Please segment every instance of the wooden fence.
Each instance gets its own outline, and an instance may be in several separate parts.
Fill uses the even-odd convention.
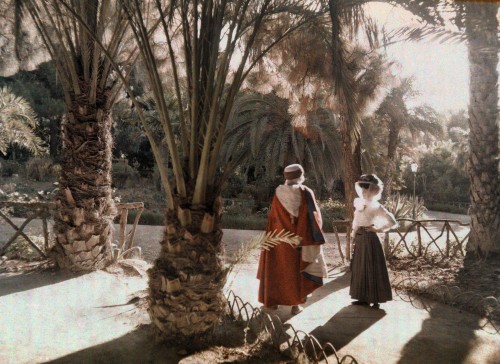
[[[404,256],[416,259],[420,257],[430,261],[441,260],[458,256],[464,256],[464,250],[470,234],[470,224],[454,220],[438,219],[419,220],[405,219],[398,219],[400,227],[386,232],[384,238],[384,251],[387,259],[397,256]],[[350,261],[352,246],[350,235],[352,224],[351,220],[341,220],[339,221],[333,221],[333,231],[335,235],[337,244],[342,261]],[[342,228],[346,233],[346,240],[343,245],[338,233],[338,228]]]
[[[53,213],[56,206],[54,202],[14,202],[2,201],[0,204],[0,217],[4,220],[13,228],[14,232],[3,247],[0,248],[0,256],[4,255],[8,247],[15,242],[18,237],[24,238],[28,243],[42,258],[46,258],[50,247],[50,235],[48,221],[53,219]],[[115,204],[117,211],[117,216],[120,216],[119,224],[118,247],[124,250],[128,250],[133,247],[136,230],[142,213],[144,209],[144,202],[134,202],[132,203],[119,203]],[[40,219],[42,224],[43,238],[44,243],[42,247],[39,246],[23,231],[30,222]],[[23,223],[18,226],[9,215],[2,210],[2,208],[6,209],[13,208],[21,209],[26,211],[25,215],[26,217]],[[129,210],[134,210],[138,210],[130,232],[127,235],[127,222]]]
[[[19,236],[23,237],[38,254],[44,258],[46,258],[46,253],[49,248],[49,237],[48,220],[51,216],[51,211],[55,206],[55,204],[50,202],[0,202],[0,215],[14,230],[14,233],[7,242],[0,250],[0,256],[4,254],[7,249]],[[33,242],[31,238],[27,235],[23,231],[28,224],[35,219],[41,219],[43,232],[44,246],[41,248]],[[27,210],[25,221],[19,226],[16,225],[8,215],[1,210],[3,208],[21,208]]]

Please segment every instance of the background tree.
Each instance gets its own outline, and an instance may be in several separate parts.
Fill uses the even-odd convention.
[[[470,194],[471,205],[469,212],[471,219],[471,234],[467,248],[468,252],[480,256],[486,256],[490,254],[500,254],[500,184],[498,151],[499,147],[498,106],[498,56],[499,46],[498,29],[499,25],[497,15],[499,6],[497,2],[486,3],[467,2],[463,5],[465,12],[465,28],[467,36],[470,68],[469,135],[470,146],[469,173],[471,183]]]
[[[265,175],[268,179],[272,179],[281,174],[285,166],[292,163],[301,163],[308,172],[308,179],[313,179],[331,191],[334,181],[341,176],[341,163],[337,162],[341,159],[340,142],[336,117],[332,111],[327,109],[318,109],[308,112],[305,119],[298,124],[293,123],[293,117],[289,112],[289,102],[273,93],[263,95],[254,93],[244,93],[237,98],[228,125],[226,140],[221,153],[223,165],[236,166],[253,169],[253,173]]]
[[[8,85],[16,95],[23,97],[31,106],[39,119],[38,135],[48,144],[51,158],[55,159],[59,156],[60,142],[60,126],[62,117],[64,113],[64,96],[59,84],[55,81],[57,80],[55,68],[53,62],[47,62],[39,65],[37,69],[33,71],[21,71],[9,77],[0,77],[0,87],[4,85]]]
[[[409,99],[417,93],[413,86],[413,82],[412,78],[404,78],[398,86],[391,89],[375,112],[379,126],[385,125],[388,131],[387,146],[387,152],[385,160],[386,165],[384,175],[385,195],[390,197],[392,190],[392,183],[398,160],[397,154],[401,133],[405,131],[409,132],[413,141],[421,139],[420,133],[425,133],[434,136],[441,136],[443,132],[440,117],[436,111],[427,105],[422,105],[409,109],[407,105]]]
[[[470,72],[470,99],[468,112],[470,129],[469,140],[470,145],[469,172],[471,183],[470,193],[471,205],[469,212],[471,219],[471,238],[468,245],[468,251],[477,256],[486,256],[491,253],[497,254],[500,250],[500,219],[498,153],[499,144],[498,127],[498,52],[499,48],[498,31],[498,2],[473,2],[459,1],[450,3],[442,1],[421,2],[433,7],[438,15],[442,12],[450,12],[455,15],[451,20],[461,31],[465,31],[465,35],[460,32],[453,33],[439,28],[410,28],[406,27],[397,32],[408,40],[421,40],[426,38],[467,41],[468,45]]]
[[[124,11],[113,1],[90,0],[86,1],[51,1],[26,0],[16,2],[16,13],[29,15],[55,65],[64,96],[67,117],[62,127],[62,149],[60,187],[56,200],[55,228],[56,244],[53,252],[59,266],[77,270],[88,270],[102,267],[105,263],[113,235],[112,222],[115,211],[111,196],[111,120],[108,115],[121,85],[113,79],[110,59],[104,57],[104,50],[118,63],[126,63],[134,58],[133,52],[125,55],[127,22]],[[74,11],[80,15],[82,22],[77,22],[72,16]],[[91,38],[89,31],[96,37]]]

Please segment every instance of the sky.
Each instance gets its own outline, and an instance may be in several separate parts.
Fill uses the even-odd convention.
[[[396,60],[401,66],[393,68],[393,73],[402,77],[415,76],[415,88],[422,93],[413,99],[409,106],[414,106],[425,103],[431,106],[439,112],[457,111],[461,109],[467,109],[469,93],[469,74],[467,52],[467,47],[465,43],[455,44],[441,44],[437,42],[423,41],[419,42],[401,42],[387,47],[386,53],[390,60]],[[369,4],[368,13],[378,22],[380,29],[383,25],[388,31],[409,25],[419,25],[417,19],[409,12],[390,5],[381,3]]]

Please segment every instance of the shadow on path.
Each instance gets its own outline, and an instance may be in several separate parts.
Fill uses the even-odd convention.
[[[480,330],[479,321],[479,317],[461,311],[457,309],[452,309],[448,306],[438,304],[428,309],[430,317],[423,321],[421,329],[413,338],[406,343],[402,350],[398,364],[426,364],[431,362],[447,364],[460,363],[500,363],[500,349],[491,352],[487,352],[488,348],[481,348],[481,339],[476,335],[475,331]],[[450,326],[454,327],[454,334],[450,336]],[[476,356],[480,353],[480,357]]]
[[[310,333],[318,339],[320,343],[324,343],[328,342],[332,343],[336,350],[338,350],[345,346],[355,338],[385,316],[386,312],[382,309],[375,309],[365,306],[360,306],[350,305],[343,308],[339,311],[329,320],[323,325],[316,328]]]
[[[344,274],[337,276],[333,279],[322,286],[313,292],[311,297],[309,297],[304,305],[306,307],[323,299],[336,292],[349,286],[350,284],[350,274]]]
[[[27,273],[14,275],[0,274],[0,297],[11,294],[30,290],[45,286],[56,284],[67,280],[76,278],[81,276],[86,273],[75,273],[59,271],[54,272],[48,271],[35,271]]]
[[[99,364],[125,364],[148,363],[160,364],[167,363],[178,363],[181,358],[176,352],[179,348],[168,347],[165,345],[155,343],[150,325],[141,325],[133,331],[114,340],[78,351],[57,359],[45,362],[45,363],[58,364],[88,363]]]

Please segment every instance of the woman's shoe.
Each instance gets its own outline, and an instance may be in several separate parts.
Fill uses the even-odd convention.
[[[378,303],[373,303],[371,307],[375,309],[379,309],[380,308],[380,304]]]
[[[366,302],[357,300],[357,301],[352,302],[352,305],[368,305],[368,303]]]
[[[303,311],[303,307],[302,307],[299,305],[296,305],[292,306],[291,310],[291,314],[294,315],[295,315]]]

